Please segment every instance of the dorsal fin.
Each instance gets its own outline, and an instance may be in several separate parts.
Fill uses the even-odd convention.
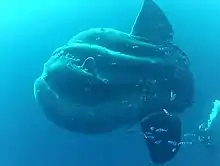
[[[96,65],[95,60],[93,57],[87,57],[84,61],[82,65],[81,66],[82,69],[87,70],[87,71],[95,76],[97,76],[97,69]]]
[[[146,41],[149,41],[156,44],[162,44],[165,42],[171,42],[173,38],[173,30],[172,26],[162,10],[159,7],[153,0],[144,0],[144,2],[140,12],[139,13],[136,19],[131,32],[131,35],[138,38],[138,39],[142,39]]]

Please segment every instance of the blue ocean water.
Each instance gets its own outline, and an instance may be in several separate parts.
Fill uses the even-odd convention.
[[[78,0],[30,1],[0,0],[0,97],[0,166],[59,166],[63,165],[86,166],[100,166],[98,165],[113,166],[126,165],[126,166],[149,165],[149,159],[145,144],[141,135],[137,134],[129,134],[122,131],[115,132],[101,136],[86,136],[75,134],[60,128],[47,120],[34,99],[33,92],[33,83],[42,71],[43,64],[50,56],[54,49],[66,43],[70,37],[83,30],[93,27],[111,27],[122,31],[129,32],[136,16],[142,4],[142,0],[120,0],[122,1],[110,0],[103,1],[97,0]],[[172,0],[155,0],[165,12],[173,26],[175,33],[175,41],[189,56],[196,82],[196,96],[194,106],[184,113],[184,130],[187,132],[193,132],[199,122],[212,108],[214,99],[220,99],[220,88],[219,90],[220,79],[218,73],[220,71],[219,60],[220,17],[218,17],[220,9],[220,1],[216,0],[193,0],[180,0],[176,1]],[[165,165],[219,165],[218,160],[209,150],[199,145],[183,147],[175,159]]]

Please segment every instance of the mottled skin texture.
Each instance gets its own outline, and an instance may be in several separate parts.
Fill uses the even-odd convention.
[[[194,84],[192,74],[189,69],[186,59],[171,46],[159,45],[155,45],[142,41],[123,32],[112,29],[96,28],[81,32],[75,36],[64,46],[54,51],[52,56],[45,65],[43,73],[36,81],[34,86],[36,99],[48,118],[58,125],[72,131],[88,134],[103,133],[125,126],[129,126],[138,123],[142,119],[152,113],[159,112],[164,108],[173,113],[180,113],[190,106],[193,100]],[[171,101],[171,90],[176,94],[175,100]]]

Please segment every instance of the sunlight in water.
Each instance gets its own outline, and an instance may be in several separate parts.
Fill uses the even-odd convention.
[[[3,28],[7,29],[9,27],[14,27],[24,22],[28,22],[39,17],[42,19],[43,17],[44,19],[44,15],[48,15],[55,16],[62,11],[66,11],[64,10],[68,5],[70,6],[75,6],[72,4],[76,1],[72,0],[74,1],[70,3],[65,3],[61,0],[45,0],[47,1],[41,0],[35,0],[31,1],[25,0],[0,0],[0,27]],[[73,10],[77,10],[74,7],[73,8]]]

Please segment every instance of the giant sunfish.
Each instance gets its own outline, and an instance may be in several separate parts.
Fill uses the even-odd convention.
[[[92,28],[81,32],[77,34],[64,45],[54,51],[48,61],[44,65],[43,73],[36,80],[34,84],[34,93],[37,101],[48,119],[60,126],[71,131],[87,134],[98,134],[110,132],[116,129],[124,127],[129,127],[136,124],[140,124],[142,131],[145,136],[146,143],[150,152],[153,163],[163,163],[172,159],[177,152],[179,148],[174,152],[168,143],[170,138],[177,142],[181,141],[181,122],[177,116],[177,114],[184,112],[192,103],[194,95],[194,84],[192,72],[191,72],[188,58],[184,52],[177,46],[173,44],[173,36],[174,34],[172,26],[163,12],[156,3],[151,0],[145,0],[142,7],[135,20],[130,33],[123,32],[112,28]],[[161,127],[165,127],[170,130],[165,134],[156,134],[158,138],[166,140],[166,143],[159,145],[152,144],[152,139],[150,142],[145,135],[152,126]],[[163,112],[168,111],[169,115]]]

